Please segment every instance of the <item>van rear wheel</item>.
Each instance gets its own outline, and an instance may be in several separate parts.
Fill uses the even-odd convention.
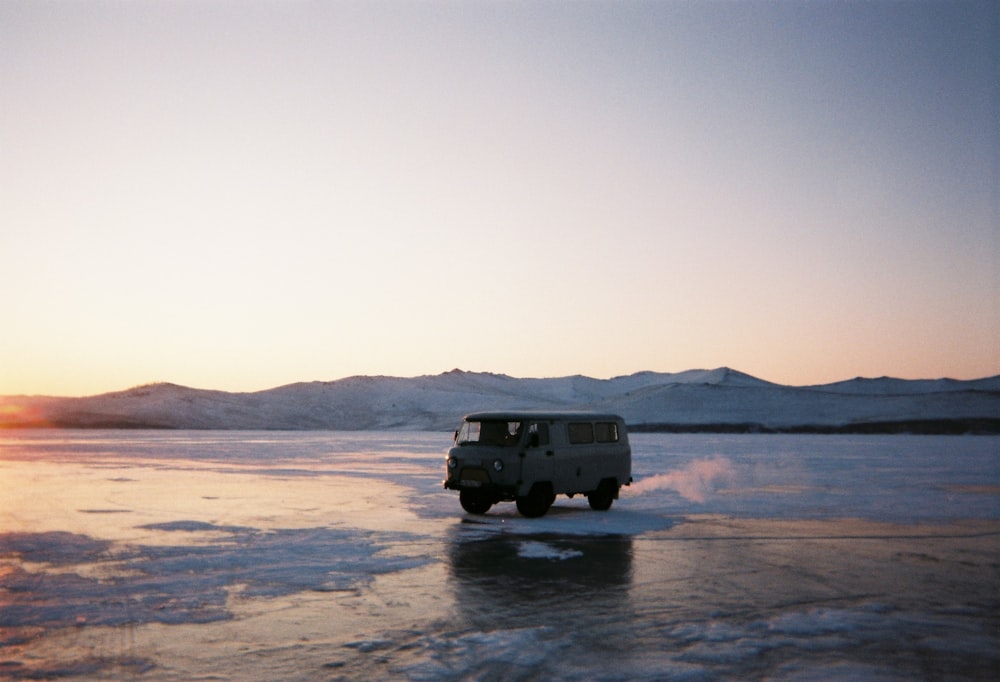
[[[610,480],[606,480],[601,482],[597,489],[588,494],[588,501],[591,508],[598,511],[607,511],[612,505],[617,493],[617,483]]]
[[[517,497],[515,501],[518,510],[521,515],[530,518],[537,518],[545,515],[552,504],[555,498],[550,485],[536,483],[532,487],[528,495]]]
[[[493,503],[493,499],[481,490],[466,490],[460,490],[460,503],[463,509],[469,513],[480,515],[486,513],[491,507]]]

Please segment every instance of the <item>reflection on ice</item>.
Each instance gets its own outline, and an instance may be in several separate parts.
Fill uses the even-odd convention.
[[[447,577],[443,587],[454,602],[448,620],[433,624],[401,642],[399,638],[379,644],[383,652],[392,652],[392,677],[417,680],[468,679],[603,679],[631,655],[632,647],[627,634],[630,622],[628,595],[632,578],[632,537],[547,534],[520,535],[497,527],[486,531],[461,524],[450,529],[447,536]]]
[[[588,594],[588,601],[599,599],[606,593],[618,592],[629,587],[632,573],[632,538],[627,536],[574,536],[549,535],[535,536],[529,540],[513,535],[501,534],[481,539],[462,539],[460,531],[451,537],[448,555],[451,579],[455,582],[449,586],[459,603],[468,602],[470,613],[483,613],[495,618],[515,607],[517,603],[549,598],[559,599]]]
[[[449,558],[452,583],[449,587],[470,621],[479,621],[483,624],[502,622],[507,616],[517,621],[525,616],[521,611],[524,607],[534,608],[547,603],[561,611],[574,609],[574,598],[584,598],[587,604],[594,606],[608,599],[622,599],[631,581],[631,539],[622,537],[577,539],[568,542],[558,538],[548,538],[543,542],[501,536],[489,539],[451,544]],[[537,548],[545,548],[545,553],[537,552]]]

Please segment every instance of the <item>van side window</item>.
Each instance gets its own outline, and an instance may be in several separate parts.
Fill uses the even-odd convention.
[[[594,442],[594,431],[592,423],[568,423],[568,432],[570,444],[586,444]]]
[[[529,426],[529,442],[540,446],[549,445],[549,433],[548,424],[543,422],[532,422]]]
[[[613,422],[599,422],[595,424],[595,433],[596,441],[602,443],[608,443],[619,441],[617,424]]]

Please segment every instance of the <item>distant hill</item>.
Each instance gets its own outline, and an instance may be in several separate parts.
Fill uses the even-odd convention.
[[[448,430],[456,427],[464,413],[489,409],[582,409],[618,412],[635,431],[918,433],[1000,433],[1000,376],[968,381],[949,380],[856,379],[824,385],[796,387],[774,384],[725,367],[676,373],[643,372],[604,380],[580,376],[540,379],[453,370],[439,375],[414,377],[357,376],[329,382],[298,383],[252,393],[231,393],[158,383],[90,397],[0,396],[0,427],[339,430]]]

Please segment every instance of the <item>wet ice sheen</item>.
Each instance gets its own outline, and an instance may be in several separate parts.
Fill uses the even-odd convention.
[[[774,679],[994,679],[1000,669],[1000,571],[998,438],[635,435],[635,482],[608,513],[592,512],[583,498],[560,498],[545,518],[523,519],[512,505],[498,504],[486,516],[469,516],[440,484],[447,433],[78,432],[31,431],[0,434],[0,677],[84,679],[621,679],[769,678]]]

